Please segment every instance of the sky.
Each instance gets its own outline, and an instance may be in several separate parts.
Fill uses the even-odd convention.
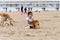
[[[35,0],[0,0],[1,1],[37,1]],[[60,0],[36,0],[39,1],[60,1]]]

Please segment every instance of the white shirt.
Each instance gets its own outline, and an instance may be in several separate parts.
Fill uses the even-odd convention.
[[[26,19],[28,22],[32,22],[34,20],[33,16],[32,18],[27,17]]]

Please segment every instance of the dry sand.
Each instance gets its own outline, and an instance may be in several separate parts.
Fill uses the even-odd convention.
[[[60,40],[60,11],[44,11],[46,12],[42,11],[40,13],[38,12],[33,12],[34,18],[38,20],[39,20],[40,24],[40,29],[27,29],[25,28],[26,24],[26,21],[25,23],[27,15],[25,14],[21,15],[19,12],[11,13],[7,13],[17,22],[13,24],[15,25],[14,26],[10,26],[0,27],[0,40]]]

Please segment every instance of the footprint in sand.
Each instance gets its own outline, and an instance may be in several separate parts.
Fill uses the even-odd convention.
[[[15,34],[15,32],[13,31],[7,34],[11,36]]]
[[[10,32],[5,31],[1,31],[1,34],[5,35],[3,36],[5,37],[9,37],[14,35],[16,33],[14,31]]]
[[[25,36],[30,37],[35,37],[35,35],[29,34],[25,34]]]

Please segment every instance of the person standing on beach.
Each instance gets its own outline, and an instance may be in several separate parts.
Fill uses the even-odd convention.
[[[21,11],[23,14],[23,6],[21,6]]]
[[[45,12],[45,8],[41,8],[44,10]]]
[[[28,6],[28,12],[30,12],[30,8]]]
[[[59,10],[59,8],[55,8],[57,9],[58,12]]]
[[[28,12],[32,12],[32,7],[28,7]]]
[[[26,14],[27,12],[27,8],[26,6],[24,10],[25,12]]]

